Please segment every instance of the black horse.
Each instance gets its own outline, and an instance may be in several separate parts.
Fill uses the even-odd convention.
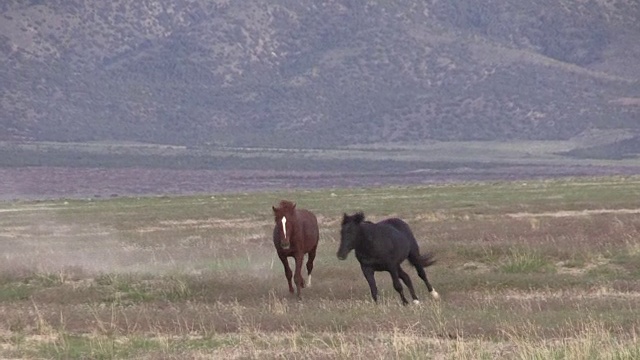
[[[394,288],[400,295],[402,301],[405,306],[408,302],[404,295],[400,279],[408,287],[414,303],[419,303],[409,275],[401,268],[401,264],[406,258],[415,267],[419,276],[424,282],[428,290],[434,298],[438,299],[439,295],[428,281],[424,268],[433,265],[435,261],[432,254],[421,255],[417,242],[408,224],[399,218],[391,218],[375,223],[364,220],[364,214],[360,212],[350,216],[346,214],[343,215],[340,244],[337,255],[340,260],[345,260],[349,252],[355,249],[356,257],[360,263],[362,271],[370,287],[372,297],[377,303],[377,288],[374,275],[374,271],[386,271],[390,273]]]

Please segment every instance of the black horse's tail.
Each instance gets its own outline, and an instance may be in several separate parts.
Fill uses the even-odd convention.
[[[419,266],[426,267],[433,265],[436,262],[434,254],[431,252],[428,253],[419,255],[417,261]]]

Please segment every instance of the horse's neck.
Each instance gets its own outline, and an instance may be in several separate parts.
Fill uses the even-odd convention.
[[[358,228],[358,232],[355,236],[354,247],[356,250],[360,249],[360,251],[365,251],[369,248],[368,241],[369,241],[363,228],[361,224]]]

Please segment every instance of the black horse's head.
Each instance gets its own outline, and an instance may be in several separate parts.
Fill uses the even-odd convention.
[[[350,216],[345,213],[342,221],[341,230],[340,245],[337,254],[338,259],[342,260],[346,259],[349,252],[355,248],[360,230],[360,225],[364,220],[364,215],[361,211],[355,214]]]
[[[275,223],[278,230],[277,230],[280,235],[278,238],[280,247],[284,249],[289,249],[291,242],[291,238],[293,231],[293,226],[295,219],[295,210],[296,204],[292,202],[284,200],[280,202],[279,207],[272,206],[273,211],[275,219]]]

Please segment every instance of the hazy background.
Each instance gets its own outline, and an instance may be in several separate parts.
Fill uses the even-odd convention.
[[[346,174],[393,174],[451,175],[491,171],[518,177],[610,173],[635,173],[640,145],[640,2],[633,0],[547,0],[531,2],[516,0],[449,0],[238,1],[180,0],[165,2],[138,0],[103,1],[95,0],[5,0],[0,5],[0,166],[4,168],[4,198],[26,187],[15,169],[36,166],[43,172],[52,166],[60,168],[134,168],[206,171],[251,171],[332,173],[337,185]],[[5,187],[10,180],[18,184],[17,191]]]

